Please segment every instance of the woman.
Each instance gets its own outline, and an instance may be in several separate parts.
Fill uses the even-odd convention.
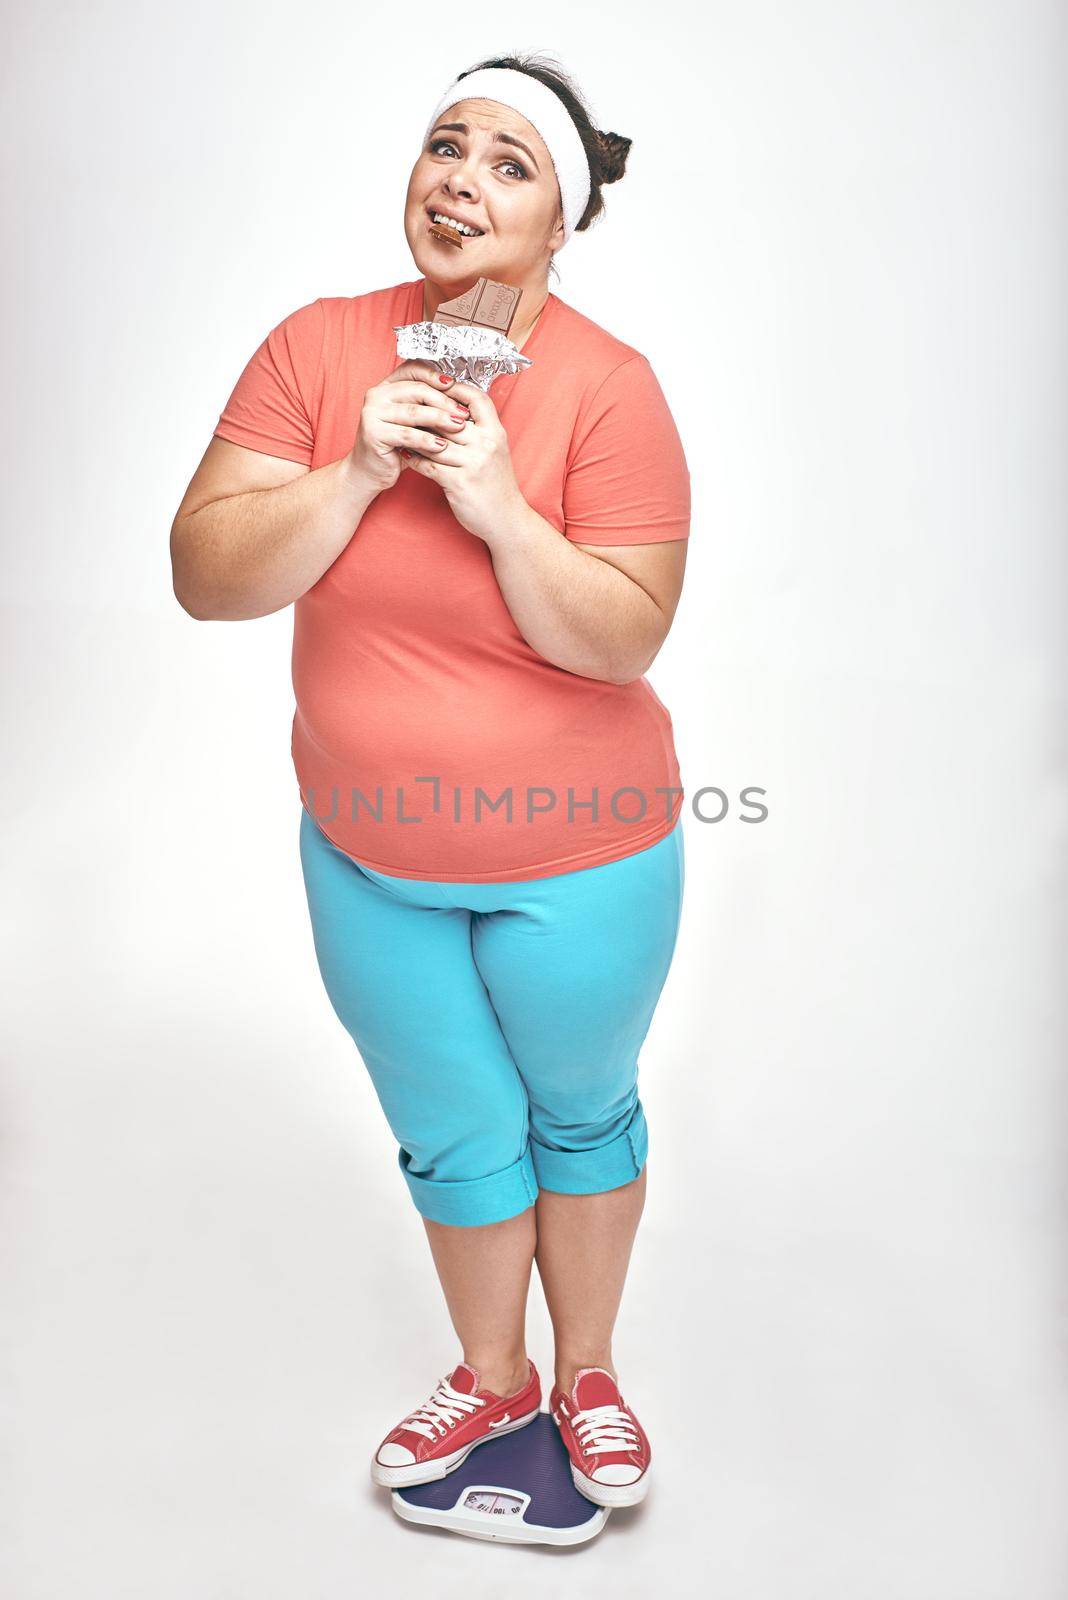
[[[612,1334],[645,1191],[648,1140],[636,1064],[673,956],[683,895],[682,792],[669,715],[643,676],[665,639],[680,595],[689,527],[689,477],[678,434],[648,360],[547,290],[553,254],[602,212],[601,186],[621,178],[630,141],[595,129],[575,88],[553,67],[530,57],[492,60],[459,76],[436,108],[408,185],[404,227],[419,278],[352,298],[322,298],[293,312],[268,335],[243,372],[176,517],[171,543],[176,597],[195,618],[255,618],[295,601],[293,757],[301,791],[300,849],[317,960],[332,1004],[367,1065],[425,1230],[463,1356],[428,1400],[393,1427],[373,1456],[372,1477],[392,1487],[444,1477],[480,1442],[533,1421],[542,1404],[540,1377],[525,1351],[525,1309],[535,1259],[555,1331],[555,1371],[550,1403],[581,1491],[601,1505],[634,1504],[648,1489],[651,1446],[612,1365]],[[396,327],[427,318],[482,276],[523,289],[510,337],[533,364],[482,390],[444,378],[433,363],[396,360]],[[466,230],[459,248],[431,230],[438,216]]]

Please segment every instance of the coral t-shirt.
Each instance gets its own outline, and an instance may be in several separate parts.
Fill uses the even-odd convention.
[[[501,594],[487,544],[458,523],[439,484],[406,469],[393,487],[378,493],[332,566],[295,604],[292,670],[296,703],[291,750],[303,804],[331,842],[359,863],[386,874],[446,882],[522,881],[604,864],[652,846],[671,830],[683,806],[683,793],[669,713],[644,677],[619,685],[569,672],[541,657],[522,637]],[[689,535],[690,483],[682,442],[648,359],[551,293],[523,351],[533,365],[494,380],[489,393],[505,429],[517,482],[527,502],[565,538],[606,547],[685,539]],[[422,318],[424,279],[355,296],[322,298],[295,311],[273,329],[250,359],[219,419],[217,437],[318,469],[352,449],[365,392],[399,366],[394,328]]]

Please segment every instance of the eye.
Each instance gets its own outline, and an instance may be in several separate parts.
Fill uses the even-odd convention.
[[[429,153],[438,154],[443,148],[457,153],[457,146],[451,141],[439,138],[430,142],[428,148]],[[520,179],[527,179],[529,175],[520,162],[512,158],[507,158],[498,164],[501,166],[513,168]]]

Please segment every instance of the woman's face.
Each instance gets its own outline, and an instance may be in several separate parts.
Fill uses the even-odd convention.
[[[549,153],[538,133],[518,112],[489,99],[472,99],[457,103],[442,114],[413,168],[406,195],[405,232],[415,263],[424,277],[459,294],[480,276],[521,287],[544,285],[550,256],[564,242],[558,183]],[[480,237],[465,236],[462,248],[440,239],[429,231],[434,212],[481,229]]]

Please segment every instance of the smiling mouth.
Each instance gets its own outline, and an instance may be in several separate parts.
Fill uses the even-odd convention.
[[[470,239],[484,236],[484,230],[478,229],[470,225],[461,223],[444,212],[428,208],[427,213],[430,220],[430,231],[445,230],[446,236],[455,240]]]

